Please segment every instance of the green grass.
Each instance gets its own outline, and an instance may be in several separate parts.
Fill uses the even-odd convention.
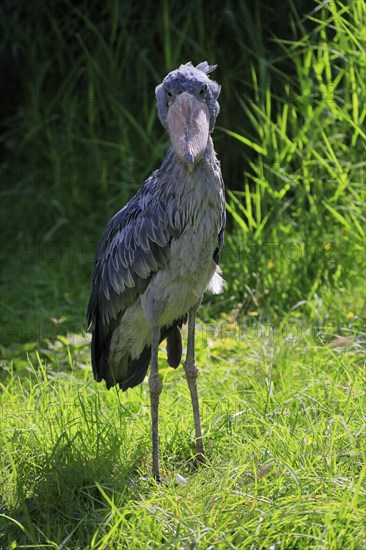
[[[281,52],[264,68],[259,64],[253,64],[251,70],[252,95],[238,98],[245,121],[241,133],[224,130],[243,145],[248,165],[241,190],[229,190],[228,210],[233,224],[226,250],[230,265],[230,280],[235,298],[244,293],[245,311],[250,307],[262,313],[297,309],[314,319],[320,298],[331,307],[334,293],[347,292],[354,296],[354,288],[365,269],[365,230],[366,86],[365,81],[366,63],[365,4],[361,2],[331,2],[316,10],[308,17],[315,23],[310,33],[306,31],[302,21],[298,19],[293,40],[275,40]],[[253,150],[258,154],[254,162],[247,153]],[[364,305],[361,301],[357,307],[360,314]],[[256,304],[250,299],[256,295]]]
[[[193,423],[188,387],[181,367],[176,371],[166,367],[164,348],[160,352],[161,374],[165,383],[161,401],[160,440],[164,484],[158,486],[151,477],[149,396],[147,382],[123,394],[96,386],[90,375],[88,341],[83,338],[60,338],[37,352],[29,346],[27,361],[23,349],[4,365],[2,377],[1,459],[0,474],[2,497],[0,544],[5,548],[11,547],[88,548],[126,547],[131,548],[287,548],[362,549],[366,543],[365,420],[366,415],[365,334],[349,329],[342,332],[342,338],[294,325],[247,327],[223,323],[197,326],[197,358],[200,369],[199,388],[208,465],[197,470],[191,465],[194,454]],[[187,486],[176,482],[177,473],[187,479]]]

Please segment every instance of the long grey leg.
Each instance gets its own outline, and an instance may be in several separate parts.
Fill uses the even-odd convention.
[[[162,383],[159,376],[158,369],[158,350],[160,335],[160,331],[158,327],[154,327],[152,330],[151,355],[151,366],[149,382],[151,409],[152,427],[152,443],[153,475],[158,482],[161,482],[159,463],[159,451],[158,428],[158,419],[159,397],[162,390]]]
[[[196,307],[189,312],[188,325],[188,333],[187,352],[186,359],[184,363],[184,367],[189,388],[191,396],[194,418],[197,456],[196,454],[196,460],[203,463],[205,462],[203,441],[202,438],[200,414],[196,381],[198,372],[195,361],[195,321]]]

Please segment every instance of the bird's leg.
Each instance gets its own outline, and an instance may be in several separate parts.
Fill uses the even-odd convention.
[[[159,376],[158,369],[158,351],[160,335],[159,327],[154,327],[152,330],[151,353],[151,367],[149,381],[151,407],[152,429],[152,442],[153,474],[156,480],[160,483],[161,481],[159,463],[159,452],[158,429],[158,417],[159,397],[162,390],[162,383]]]
[[[197,452],[196,459],[198,462],[205,463],[203,440],[202,438],[201,425],[198,397],[196,381],[198,372],[195,361],[195,320],[196,308],[194,308],[189,312],[188,323],[188,333],[187,352],[186,359],[184,363],[184,368],[191,396],[194,418],[195,429],[196,447]]]

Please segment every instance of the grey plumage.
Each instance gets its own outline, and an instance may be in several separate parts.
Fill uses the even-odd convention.
[[[168,361],[174,368],[180,364],[182,349],[179,328],[186,322],[188,313],[199,305],[203,293],[207,288],[214,292],[221,292],[222,284],[218,264],[222,248],[225,223],[225,209],[224,188],[219,163],[215,154],[211,137],[219,107],[217,100],[221,87],[207,76],[216,68],[204,62],[196,67],[189,63],[170,73],[156,89],[159,118],[171,136],[171,145],[162,166],[151,175],[129,203],[110,220],[103,235],[96,254],[92,291],[88,308],[88,323],[92,330],[92,361],[94,377],[98,381],[105,380],[108,388],[118,383],[123,390],[139,384],[145,377],[150,359],[152,329],[159,330],[159,342],[168,337]]]

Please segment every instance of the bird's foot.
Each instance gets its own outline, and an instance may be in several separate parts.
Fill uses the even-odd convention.
[[[158,484],[162,484],[162,478],[160,472],[160,471],[155,472],[154,470],[153,472],[153,476],[155,480]]]
[[[206,458],[203,452],[198,452],[195,457],[194,462],[195,465],[197,466],[202,465],[207,463]]]

